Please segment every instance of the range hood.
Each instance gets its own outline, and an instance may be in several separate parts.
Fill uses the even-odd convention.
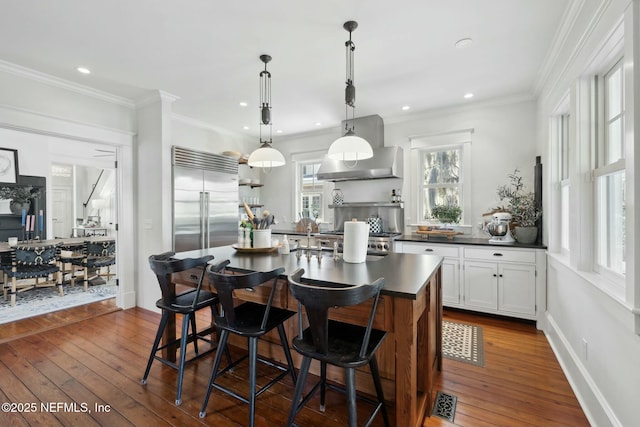
[[[317,173],[318,179],[333,181],[343,181],[388,178],[402,178],[403,170],[403,149],[397,146],[384,147],[384,127],[382,118],[378,115],[356,118],[354,122],[357,135],[367,140],[373,148],[373,157],[365,160],[360,160],[353,167],[353,162],[345,162],[337,160],[332,160],[325,156]],[[345,128],[344,121],[341,128]]]
[[[317,173],[317,178],[321,180],[336,181],[363,180],[370,179],[393,178],[402,178],[403,168],[403,149],[398,146],[373,148],[373,157],[365,160],[358,161],[355,167],[350,167],[353,162],[345,162],[338,160],[333,160],[325,156]]]

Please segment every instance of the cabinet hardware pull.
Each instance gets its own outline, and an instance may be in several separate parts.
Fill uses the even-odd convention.
[[[433,249],[432,248],[428,248],[424,250],[427,252],[433,252]]]
[[[501,275],[500,273],[499,277],[503,277],[502,273]]]
[[[501,253],[493,253],[493,256],[503,256],[503,254]]]
[[[497,277],[497,275],[495,274],[493,274],[493,277]]]

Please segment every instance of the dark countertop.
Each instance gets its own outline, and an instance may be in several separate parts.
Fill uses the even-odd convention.
[[[305,271],[303,277],[304,281],[323,285],[328,283],[335,284],[358,285],[364,283],[370,283],[381,277],[385,277],[385,284],[381,293],[387,295],[415,300],[421,289],[427,284],[430,277],[441,265],[443,258],[435,255],[390,253],[384,256],[367,256],[367,261],[359,264],[346,263],[341,259],[334,262],[331,251],[324,251],[320,263],[315,255],[308,261],[305,254],[298,260],[293,250],[291,254],[283,255],[278,252],[260,253],[243,253],[236,251],[231,245],[207,249],[182,252],[177,254],[176,258],[199,257],[206,255],[213,255],[217,261],[227,259],[231,261],[228,268],[238,271],[269,271],[281,267],[285,268],[284,276],[292,273],[301,266]]]
[[[435,244],[448,244],[471,245],[499,247],[525,248],[540,249],[547,249],[546,245],[534,244],[523,244],[518,242],[501,244],[499,243],[490,243],[488,238],[481,238],[457,236],[450,240],[445,237],[437,237],[431,236],[427,238],[417,234],[413,234],[409,235],[403,235],[396,238],[395,241],[417,242]]]

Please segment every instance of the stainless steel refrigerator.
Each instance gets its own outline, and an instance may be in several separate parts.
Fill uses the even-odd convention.
[[[174,146],[172,150],[173,170],[173,226],[174,234],[173,245],[176,252],[228,245],[236,242],[239,217],[238,165],[237,159],[226,156],[196,151]]]

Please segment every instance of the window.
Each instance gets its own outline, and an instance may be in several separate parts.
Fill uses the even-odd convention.
[[[461,206],[462,188],[461,173],[462,150],[462,146],[458,146],[434,150],[420,150],[420,165],[421,171],[422,189],[421,193],[422,203],[420,220],[426,220],[432,218],[432,210],[435,205],[452,205]]]
[[[626,178],[624,152],[625,152],[624,129],[625,122],[624,87],[622,60],[620,60],[603,75],[596,78],[597,112],[598,133],[596,138],[594,150],[594,167],[592,171],[594,179],[596,255],[596,271],[603,273],[612,273],[622,275],[626,274],[625,255],[625,239],[626,211],[625,182]]]
[[[326,205],[324,196],[325,192],[325,182],[317,179],[317,172],[320,166],[320,161],[311,161],[307,162],[298,162],[298,197],[296,205],[297,212],[303,216],[312,218],[321,221],[325,218],[324,210]]]
[[[569,219],[570,205],[570,191],[569,168],[569,114],[564,114],[559,117],[558,130],[558,173],[560,193],[560,244],[562,252],[568,252],[570,247]]]

